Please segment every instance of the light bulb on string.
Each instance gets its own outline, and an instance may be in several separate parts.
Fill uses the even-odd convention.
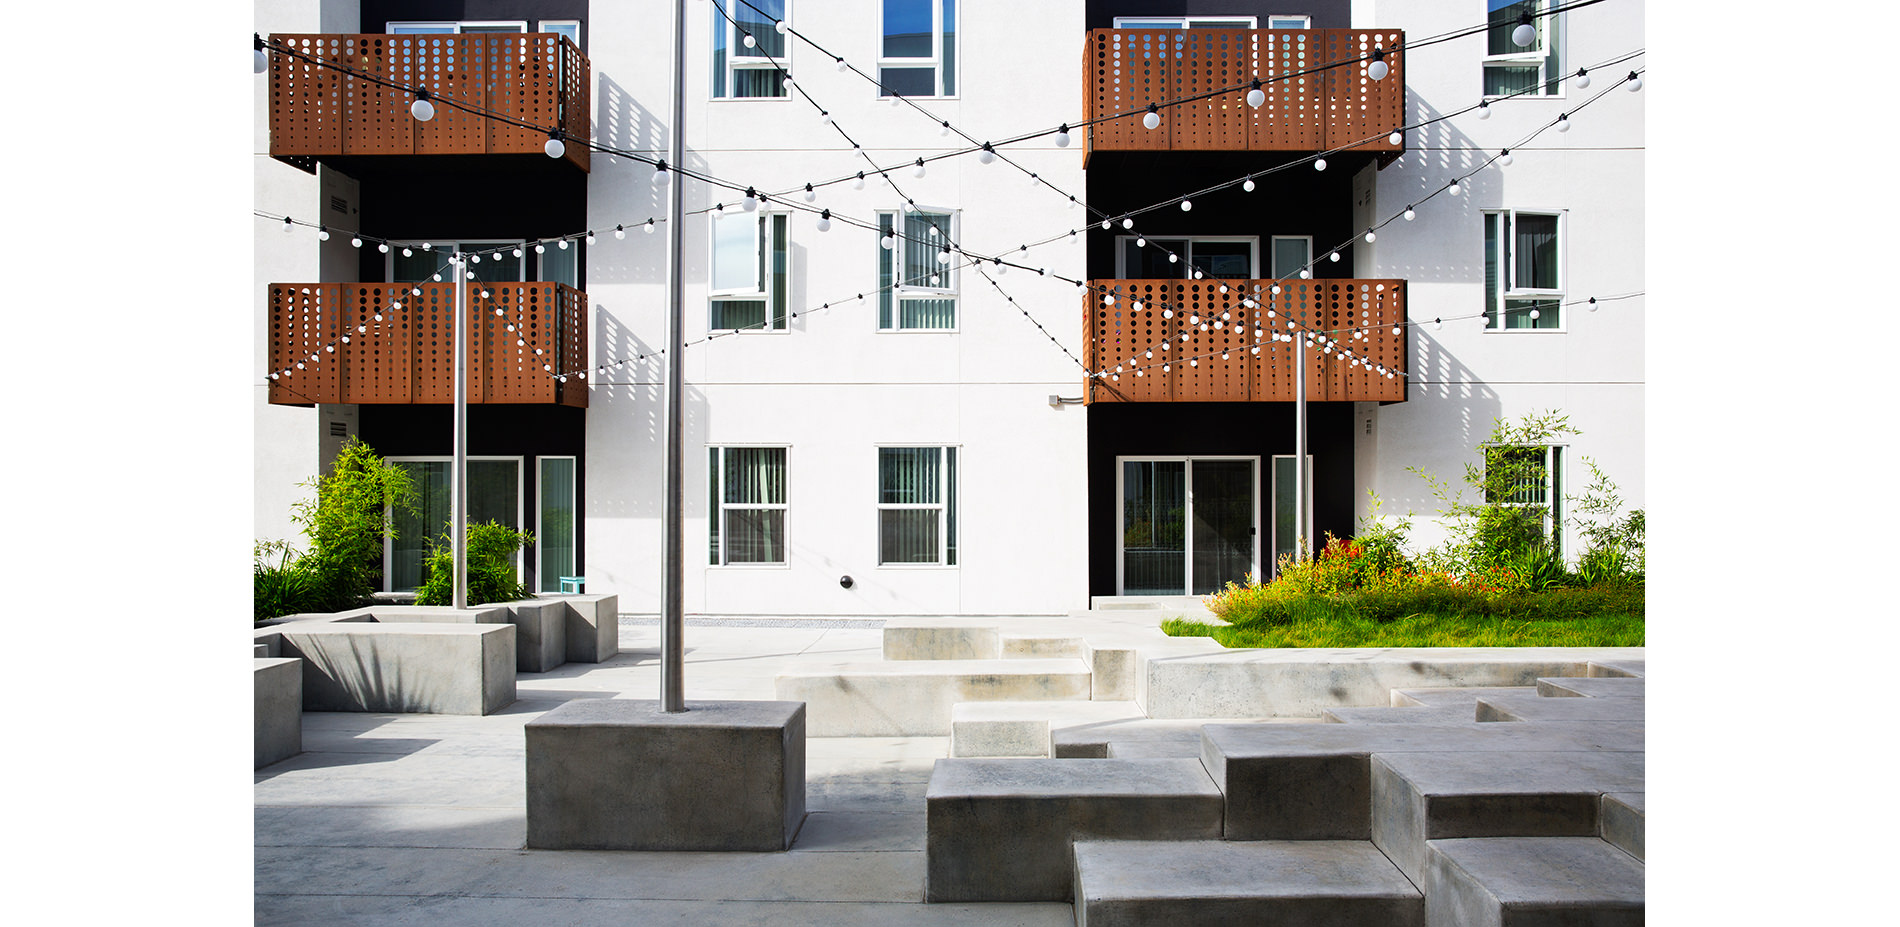
[[[414,252],[412,248],[405,246],[402,250],[402,255],[405,257],[413,257]]]
[[[1489,107],[1488,101],[1481,101],[1478,107],[1478,118],[1482,120],[1488,119],[1491,115]]]
[[[1069,126],[1064,122],[1060,127],[1054,138],[1055,144],[1059,147],[1064,148],[1068,147],[1071,141]]]
[[[1628,76],[1628,84],[1627,89],[1631,92],[1636,92],[1642,90],[1642,78],[1637,72],[1631,71]]]
[[[1122,222],[1122,227],[1125,229],[1132,229],[1133,221],[1132,223],[1132,218],[1124,218]]]
[[[1403,214],[1403,218],[1407,221],[1413,221],[1416,217],[1416,212],[1412,205],[1408,205]]]
[[[1183,212],[1192,210],[1192,205],[1191,201],[1184,199],[1180,204],[1180,208]]]
[[[795,86],[793,78],[788,75],[781,82],[781,87],[787,97],[791,94]]]
[[[294,227],[294,223],[292,217],[286,216],[283,221],[283,231],[287,234],[293,231]]]
[[[1256,189],[1256,185],[1251,175],[1243,181],[1241,187],[1244,192],[1252,192]]]
[[[940,264],[947,265],[951,258],[951,253],[947,244],[938,252],[936,260]]]
[[[820,120],[821,124],[829,124],[832,122],[832,118],[827,110],[821,110],[820,115]]]
[[[1455,179],[1447,186],[1446,191],[1449,195],[1456,196],[1460,194],[1462,190],[1460,182]]]
[[[920,157],[915,160],[915,167],[913,173],[915,177],[920,178],[924,177],[926,172],[926,167],[923,159]]]
[[[1587,302],[1587,311],[1592,312],[1596,312],[1598,307],[1597,299],[1594,297],[1590,297]]]
[[[891,250],[894,246],[895,240],[893,235],[886,233],[880,240],[881,246],[886,250]]]
[[[835,58],[836,70],[843,73],[847,68],[847,62],[841,55]]]
[[[1579,68],[1575,78],[1575,86],[1579,89],[1585,89],[1590,86],[1591,80],[1587,68]]]
[[[866,179],[864,174],[861,170],[857,174],[851,185],[854,190],[860,190],[864,189]]]
[[[624,240],[625,234],[624,225],[616,224],[615,234],[616,240]],[[520,256],[520,252],[518,248],[516,251],[516,256]]]
[[[379,253],[386,254],[390,252],[390,245],[386,242],[378,243],[378,249]]]
[[[1327,167],[1327,161],[1323,158],[1317,158],[1314,162],[1314,167],[1316,171],[1325,171]]]
[[[1569,131],[1570,125],[1567,118],[1567,113],[1561,113],[1555,124],[1555,128],[1560,132],[1565,132]]]
[[[811,183],[806,183],[803,197],[806,202],[813,202],[816,198],[816,191]]]
[[[410,110],[412,117],[418,121],[425,122],[430,121],[435,114],[435,109],[430,100],[430,93],[426,90],[419,90],[415,101],[411,105]]]
[[[643,228],[644,232],[651,235],[655,230],[655,220],[650,218],[644,225]]]
[[[325,226],[319,225],[317,229],[316,236],[319,241],[326,241],[330,238],[330,234]]]
[[[1338,251],[1332,251],[1329,255],[1329,260],[1332,262],[1337,262],[1341,259]]]
[[[1402,146],[1404,142],[1404,137],[1402,131],[1398,129],[1394,129],[1388,136],[1388,141],[1391,145],[1398,146]]]
[[[985,142],[978,154],[978,158],[979,162],[986,165],[992,163],[995,159],[995,153],[990,143]]]
[[[1311,270],[1307,267],[1303,267],[1299,272],[1300,279],[1311,279]]]
[[[544,144],[544,152],[550,158],[559,159],[565,154],[565,144],[561,137],[560,129],[550,130],[548,139]]]
[[[534,247],[534,250],[537,255],[541,255],[546,253],[545,242],[537,242]]]
[[[1537,31],[1528,12],[1520,14],[1517,26],[1512,30],[1511,37],[1513,43],[1520,47],[1528,47],[1536,41]]]
[[[1497,162],[1502,166],[1509,166],[1513,163],[1514,158],[1508,149],[1501,149],[1500,155]]]
[[[1171,253],[1168,255],[1170,263],[1178,263],[1179,257],[1177,253]]]
[[[749,186],[745,192],[745,197],[742,203],[743,209],[747,212],[755,211],[758,207],[757,191],[753,188]]]
[[[566,250],[568,248],[569,242],[566,238],[557,239],[557,247],[562,250]]]
[[[652,178],[652,183],[657,186],[667,184],[670,180],[670,172],[664,159],[661,159],[655,163],[655,172]]]
[[[254,35],[254,74],[261,74],[268,70],[269,64],[268,57],[264,50],[262,38]]]
[[[1156,129],[1160,124],[1161,118],[1157,110],[1156,104],[1150,103],[1147,108],[1147,112],[1143,117],[1143,125],[1150,130]]]
[[[1374,230],[1369,230],[1365,233],[1364,240],[1368,243],[1373,243],[1376,239],[1376,234]]]
[[[819,232],[826,232],[830,229],[831,225],[830,213],[828,209],[824,209],[816,222],[816,227]]]
[[[1249,107],[1258,109],[1265,101],[1265,94],[1261,87],[1261,81],[1256,78],[1252,82],[1251,87],[1245,97],[1246,102]]]
[[[596,236],[594,230],[589,230],[585,236],[585,242],[591,246],[595,244],[596,240]]]
[[[757,43],[753,35],[748,32],[743,35],[742,44],[747,48],[755,48]]]

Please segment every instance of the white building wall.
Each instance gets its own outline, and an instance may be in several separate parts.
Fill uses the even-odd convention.
[[[1421,468],[1461,487],[1465,463],[1478,460],[1473,448],[1490,433],[1493,420],[1549,410],[1564,411],[1581,433],[1568,439],[1566,493],[1580,493],[1588,481],[1581,457],[1592,457],[1619,485],[1627,508],[1644,507],[1645,299],[1604,302],[1596,312],[1568,305],[1563,332],[1496,332],[1473,317],[1485,308],[1482,211],[1501,208],[1565,210],[1560,233],[1567,301],[1644,290],[1644,93],[1618,88],[1583,106],[1645,60],[1633,62],[1592,70],[1592,87],[1580,90],[1568,83],[1561,97],[1523,97],[1494,103],[1489,120],[1471,112],[1407,134],[1407,154],[1378,174],[1376,217],[1390,217],[1456,177],[1470,177],[1458,198],[1443,193],[1417,207],[1417,220],[1390,225],[1378,236],[1369,274],[1410,280],[1411,380],[1407,402],[1359,410],[1372,415],[1374,436],[1359,438],[1357,469],[1391,516],[1417,513],[1412,540],[1422,548],[1444,537],[1426,483],[1407,468]],[[1408,60],[1408,124],[1467,108],[1480,100],[1485,37],[1480,34],[1412,51]],[[1644,47],[1641,0],[1620,0],[1566,13],[1564,69],[1571,72]],[[1404,28],[1409,38],[1436,35],[1483,21],[1485,3],[1379,4],[1376,24]],[[1518,143],[1561,113],[1571,113],[1569,132],[1546,131],[1529,144]],[[1485,158],[1511,147],[1515,163],[1471,173]],[[1565,549],[1575,554],[1580,540],[1573,526]]]
[[[877,233],[838,222],[820,234],[811,215],[794,213],[790,223],[793,319],[785,333],[749,333],[687,348],[686,354],[686,610],[719,614],[1059,613],[1087,605],[1085,419],[1080,409],[1051,407],[1049,395],[1078,396],[1083,372],[983,278],[966,267],[960,275],[957,333],[878,333]],[[614,589],[628,611],[658,609],[661,363],[632,363],[593,391],[588,425],[587,568],[591,588]],[[1081,114],[1082,4],[1026,5],[977,0],[961,4],[958,100],[919,100],[932,113],[982,139],[1055,126]],[[804,99],[710,101],[712,8],[688,5],[687,166],[774,192],[856,172],[867,166]],[[603,141],[665,158],[671,79],[666,23],[645,6],[594,4],[590,56],[596,77],[597,131]],[[961,245],[979,253],[998,253],[1081,225],[1083,212],[1011,167],[963,158],[930,164],[921,180],[905,166],[890,175],[918,205],[961,209]],[[878,567],[875,450],[880,443],[959,446],[959,566]],[[707,567],[707,446],[725,444],[788,445],[788,564],[782,567]],[[594,364],[654,351],[665,341],[665,235],[602,236],[589,258],[588,293],[596,311]],[[921,113],[877,100],[874,86],[793,40],[792,75],[880,165],[902,164],[961,146]],[[589,183],[589,221],[597,230],[665,215],[664,193],[645,164],[596,155]],[[793,4],[793,26],[873,74],[881,36],[875,4]],[[1069,350],[1080,354],[1080,299],[1074,286],[1014,269],[996,282]],[[686,337],[696,341],[707,329],[710,216],[689,216],[685,223]],[[1062,151],[1046,140],[1007,149],[1009,155],[1078,197],[1083,189],[1079,144]],[[842,184],[821,189],[818,205],[867,221],[903,201],[873,174],[861,192]],[[1073,279],[1084,275],[1083,247],[1059,242],[1014,258]],[[739,199],[732,191],[686,182],[687,211]]]

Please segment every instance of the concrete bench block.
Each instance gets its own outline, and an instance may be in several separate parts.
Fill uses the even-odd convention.
[[[303,707],[301,660],[289,658],[260,658],[254,658],[254,768],[261,768],[301,752],[301,714]]]
[[[961,702],[952,708],[951,757],[1052,757],[1051,731],[1060,726],[1137,719],[1145,717],[1133,702],[1079,701]]]
[[[1092,697],[1097,700],[1112,701],[1129,701],[1137,699],[1137,685],[1140,678],[1141,668],[1138,651],[1127,648],[1101,648],[1091,647],[1088,657],[1093,679],[1092,686]]]
[[[1292,839],[1369,839],[1376,833],[1373,759],[1376,754],[1395,753],[1433,758],[1472,755],[1479,764],[1503,755],[1542,751],[1606,751],[1631,752],[1644,750],[1644,725],[1624,723],[1582,723],[1555,725],[1488,725],[1471,722],[1460,724],[1206,724],[1202,732],[1202,763],[1226,797],[1224,835],[1231,840]]]
[[[882,655],[884,660],[973,660],[998,659],[1002,657],[1001,636],[998,626],[949,622],[938,619],[911,619],[896,618],[887,620],[882,633]]]
[[[1372,840],[1415,884],[1423,880],[1429,840],[1471,837],[1598,836],[1600,796],[1607,792],[1643,791],[1645,756],[1639,752],[1463,753],[1379,753],[1371,762]]]
[[[1485,722],[1604,721],[1641,721],[1645,719],[1646,699],[1639,697],[1611,698],[1554,698],[1539,696],[1510,695],[1506,696],[1487,696],[1477,701],[1475,720]]]
[[[688,701],[686,712],[666,713],[655,700],[583,699],[567,702],[525,725],[528,847],[542,849],[781,851],[790,847],[805,816],[806,713],[803,703],[779,701]]]
[[[309,622],[279,627],[285,655],[302,659],[304,709],[312,711],[375,711],[485,715],[510,705],[516,700],[515,628],[510,624],[414,623],[343,623]]]
[[[547,672],[567,662],[567,607],[565,603],[552,599],[535,599],[506,603],[508,622],[516,627],[517,672]]]
[[[1442,705],[1425,706],[1339,708],[1329,709],[1321,713],[1321,722],[1350,724],[1386,723],[1460,724],[1475,721],[1475,702],[1464,706]]]
[[[561,602],[565,607],[566,662],[601,663],[619,654],[618,637],[619,620],[617,594],[584,594],[544,595],[539,598]]]
[[[1581,697],[1602,698],[1625,697],[1644,697],[1646,693],[1646,680],[1641,677],[1566,677],[1539,679],[1536,687],[1538,695],[1546,697]]]
[[[1646,676],[1646,660],[1639,658],[1610,660],[1590,661],[1587,666],[1587,675],[1593,677],[1635,677],[1640,678]]]
[[[254,642],[254,658],[265,658],[271,656],[269,644],[261,642]]]
[[[1077,927],[1172,927],[1178,925],[1298,924],[1307,927],[1424,927],[1425,897],[1375,848],[1365,841],[1270,841],[1112,842],[1076,841],[1075,846],[1075,920]]]
[[[1645,865],[1598,839],[1569,837],[1431,840],[1430,857],[1423,884],[1426,898],[1426,923],[1433,927],[1636,927],[1645,923]]]
[[[1478,698],[1496,695],[1536,695],[1535,685],[1521,686],[1439,687],[1396,689],[1391,692],[1390,707],[1462,707],[1472,715],[1463,720],[1475,720],[1475,705]]]
[[[1088,659],[1088,648],[1080,637],[1010,634],[1000,636],[1001,657],[1008,659],[1041,658],[1059,658]]]
[[[1604,793],[1599,810],[1599,833],[1604,840],[1639,860],[1645,859],[1645,794],[1641,792]]]
[[[1236,719],[1204,719],[1141,719],[1058,725],[1052,728],[1052,748],[1057,758],[1103,758],[1115,756],[1168,756],[1186,758],[1200,758],[1203,726],[1210,723],[1236,723]],[[1246,719],[1246,723],[1302,724],[1317,723],[1314,719]]]
[[[348,620],[356,620],[355,615],[368,613],[368,620],[382,623],[512,624],[510,608],[514,603],[496,603],[460,609],[444,606],[434,606],[379,604],[350,612],[337,613],[341,616],[351,616]]]
[[[1066,901],[1072,897],[1074,881],[1073,841],[1084,838],[1138,840],[1219,839],[1221,796],[1196,760],[1046,759],[939,759],[927,787],[926,898],[928,902],[977,901]]]
[[[807,702],[811,736],[939,736],[951,734],[952,707],[962,701],[1088,700],[1090,696],[1090,675],[1085,663],[1071,659],[919,660],[852,664],[779,675],[774,682],[777,698]]]

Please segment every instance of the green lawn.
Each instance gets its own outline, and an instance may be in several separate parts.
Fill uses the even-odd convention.
[[[1169,636],[1210,636],[1223,645],[1232,648],[1526,647],[1531,646],[1644,646],[1645,620],[1642,614],[1605,614],[1582,618],[1522,619],[1433,613],[1380,621],[1348,614],[1306,619],[1283,625],[1246,627],[1208,624],[1176,618],[1166,620],[1161,627]]]

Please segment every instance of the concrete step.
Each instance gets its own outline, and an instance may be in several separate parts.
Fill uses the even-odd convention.
[[[1589,925],[1593,927],[1632,927],[1645,923],[1645,865],[1599,839],[1584,837],[1519,837],[1511,838],[1432,840],[1423,886],[1426,899],[1426,923],[1432,927],[1509,927],[1513,925]]]
[[[776,699],[807,702],[808,736],[938,736],[951,734],[952,707],[961,702],[992,701],[1083,700],[1091,699],[1091,675],[1087,663],[1074,659],[917,660],[846,664],[777,675],[775,682]]]
[[[1190,759],[937,759],[927,791],[926,902],[984,901],[1070,901],[1076,879],[1071,844],[1079,837],[1115,840],[1219,840],[1221,832],[1221,795],[1198,762]]]
[[[1284,725],[1207,724],[1203,729],[1202,763],[1225,796],[1224,836],[1231,840],[1294,839],[1369,839],[1377,830],[1373,759],[1386,754],[1421,757],[1428,761],[1472,757],[1480,764],[1504,756],[1576,755],[1575,751],[1606,751],[1616,757],[1644,750],[1644,727],[1641,723],[1608,722],[1523,725],[1466,723],[1458,724],[1331,724]]]
[[[1627,659],[1619,660],[1589,661],[1587,675],[1593,677],[1635,677],[1640,678],[1646,676],[1646,659]]]
[[[1602,794],[1644,790],[1645,755],[1639,752],[1466,752],[1456,753],[1380,753],[1371,760],[1371,840],[1417,885],[1424,879],[1428,840],[1470,837],[1597,837]],[[1412,730],[1407,726],[1386,726],[1393,729]]]
[[[1464,706],[1472,709],[1475,717],[1475,703],[1479,697],[1513,694],[1536,695],[1535,686],[1516,686],[1510,687],[1484,686],[1475,687],[1409,688],[1392,690],[1390,703],[1392,707],[1426,706],[1431,707]]]
[[[1475,718],[1482,722],[1608,721],[1643,721],[1646,714],[1645,699],[1641,697],[1597,698],[1557,698],[1534,695],[1485,696],[1478,700]]]
[[[1639,677],[1540,678],[1537,683],[1537,695],[1548,697],[1588,697],[1597,698],[1620,697],[1643,697],[1646,693],[1646,679]]]
[[[1000,626],[996,623],[942,618],[892,618],[886,620],[882,633],[882,655],[884,660],[952,660],[997,659],[1002,658]]]
[[[1171,927],[1177,925],[1301,924],[1310,927],[1422,927],[1425,920],[1425,898],[1373,845],[1363,841],[1279,841],[1235,842],[1214,840],[1153,842],[1078,841],[1074,844],[1076,927]]]
[[[1131,701],[1002,701],[959,703],[952,708],[950,755],[954,757],[1052,757],[1051,731],[1060,726],[1072,726],[1146,718],[1139,705]]]
[[[1599,810],[1599,834],[1606,841],[1639,860],[1645,859],[1645,794],[1641,792],[1604,793]]]
[[[1453,724],[1475,721],[1475,700],[1471,705],[1412,705],[1401,707],[1370,707],[1329,709],[1321,713],[1320,721],[1328,723],[1396,723]]]
[[[1208,723],[1313,724],[1317,719],[1289,718],[1272,718],[1266,719],[1197,718],[1193,719],[1147,719],[1093,723],[1052,727],[1052,754],[1059,758],[1160,757],[1200,758],[1201,754],[1201,728]]]
[[[1001,656],[1006,659],[1027,658],[1062,658],[1089,659],[1089,649],[1081,637],[1014,633],[1003,633],[1000,639]]]

